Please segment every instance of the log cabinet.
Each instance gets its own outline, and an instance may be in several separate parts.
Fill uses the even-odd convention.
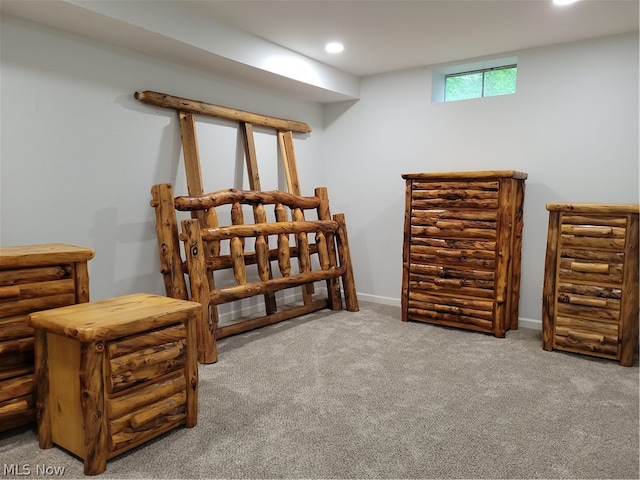
[[[549,212],[549,221],[543,295],[543,348],[548,351],[555,349],[616,360],[623,366],[632,366],[634,354],[638,341],[639,287],[639,218],[640,204],[588,204],[550,203],[546,207]]]
[[[518,316],[524,193],[526,173],[514,171],[476,171],[472,172],[421,173],[401,175],[406,181],[406,199],[403,254],[403,270],[401,304],[403,321],[413,320],[488,333],[504,338],[506,330],[518,328]]]
[[[31,314],[28,322],[35,330],[35,372],[37,384],[38,435],[40,449],[51,448],[54,443],[82,458],[86,476],[105,472],[107,460],[180,425],[190,428],[196,426],[198,379],[195,322],[202,308],[199,303],[149,294],[132,294],[120,297],[42,311]]]
[[[38,245],[0,247],[0,432],[36,421],[36,409],[33,394],[34,348],[33,329],[25,323],[30,313],[47,309],[89,301],[89,281],[87,261],[94,257],[94,250],[63,244],[44,244]]]

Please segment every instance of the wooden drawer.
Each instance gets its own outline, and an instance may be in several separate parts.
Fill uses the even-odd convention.
[[[426,180],[416,180],[412,182],[412,208],[419,210],[452,209],[456,212],[466,209],[498,209],[500,182],[496,180],[482,181],[466,181],[462,180],[444,181],[430,181]],[[444,212],[442,219],[460,220],[465,217],[456,217],[455,213],[450,217],[450,213]]]
[[[30,373],[33,369],[33,329],[26,324],[26,316],[17,316],[4,319],[0,319],[0,380],[19,374]],[[28,369],[27,373],[24,369]]]
[[[128,392],[121,396],[109,399],[107,403],[107,413],[109,417],[108,450],[112,453],[108,456],[114,456],[181,424],[185,423],[186,416],[187,384],[183,372],[175,372],[169,376],[144,386],[136,391]]]
[[[29,422],[24,419],[31,419],[35,420],[36,410],[35,399],[33,394],[34,388],[34,382],[33,365],[31,364],[26,370],[30,372],[16,375],[0,380],[0,420],[1,430],[6,430]]]
[[[117,341],[107,342],[107,359],[105,375],[108,393],[115,394],[123,390],[154,379],[167,373],[184,368],[186,349],[186,332],[183,324],[178,324],[174,326],[149,332],[144,335],[136,335],[122,338]]]
[[[408,309],[412,318],[427,321],[435,321],[454,326],[462,324],[470,326],[474,326],[491,332],[493,315],[493,302],[489,300],[466,299],[459,296],[445,295],[432,295],[428,291],[412,290],[409,296]]]
[[[577,352],[585,352],[597,353],[613,359],[617,359],[619,339],[619,328],[617,322],[608,322],[585,318],[575,317],[565,317],[559,314],[556,320],[556,324],[554,340],[554,346],[557,348]]]
[[[138,444],[184,422],[186,414],[186,388],[187,334],[183,322],[172,326],[148,332],[142,335],[134,335],[106,343],[105,382],[108,395],[107,404],[107,413],[109,421],[109,449],[113,455],[130,448],[132,444]]]

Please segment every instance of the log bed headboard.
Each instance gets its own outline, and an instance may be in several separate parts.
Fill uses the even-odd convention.
[[[280,191],[250,191],[230,189],[202,195],[174,197],[171,184],[160,184],[152,187],[152,205],[155,210],[160,262],[167,296],[197,301],[205,307],[197,325],[198,360],[201,364],[217,362],[216,340],[326,308],[334,310],[342,309],[340,277],[347,311],[358,311],[358,307],[344,214],[330,214],[327,191],[325,187],[316,188],[311,198]],[[219,326],[218,306],[258,295],[264,296],[264,307],[260,315],[242,319],[229,325]],[[296,287],[301,287],[302,303],[277,305],[275,292]],[[254,223],[245,223],[243,205],[252,206]],[[176,211],[190,212],[192,218],[182,220],[179,235]],[[326,295],[315,294],[314,282],[326,282]],[[230,224],[220,226],[224,206],[228,209]],[[233,285],[223,287],[215,284],[222,277]],[[271,221],[266,206],[273,208]],[[272,268],[272,262],[277,262],[277,268]]]

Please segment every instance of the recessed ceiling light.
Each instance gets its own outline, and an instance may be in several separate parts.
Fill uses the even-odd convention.
[[[343,51],[344,50],[344,46],[340,43],[336,42],[332,42],[327,44],[326,43],[325,49],[327,52],[332,53],[339,53]]]
[[[556,5],[566,5],[574,3],[578,1],[579,0],[553,0],[553,3]]]

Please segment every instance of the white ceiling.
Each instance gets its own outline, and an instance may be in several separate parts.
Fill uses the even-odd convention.
[[[408,68],[450,62],[553,44],[639,30],[639,2],[635,0],[583,0],[572,5],[557,7],[549,0],[238,0],[193,1],[180,0],[183,6],[194,10],[203,16],[227,23],[294,51],[358,76],[362,76]],[[330,55],[324,51],[325,42],[335,40],[343,42],[346,50],[340,55]]]
[[[575,4],[561,7],[554,6],[551,0],[0,0],[0,12],[83,36],[105,41],[179,64],[204,70],[285,94],[323,103],[359,98],[359,77],[397,70],[467,60],[548,45],[622,33],[639,31],[639,0],[582,0]],[[324,43],[338,39],[345,44],[345,51],[337,56],[324,52]],[[269,58],[286,59],[287,69],[266,65]],[[312,72],[313,78],[304,76],[305,71]]]

